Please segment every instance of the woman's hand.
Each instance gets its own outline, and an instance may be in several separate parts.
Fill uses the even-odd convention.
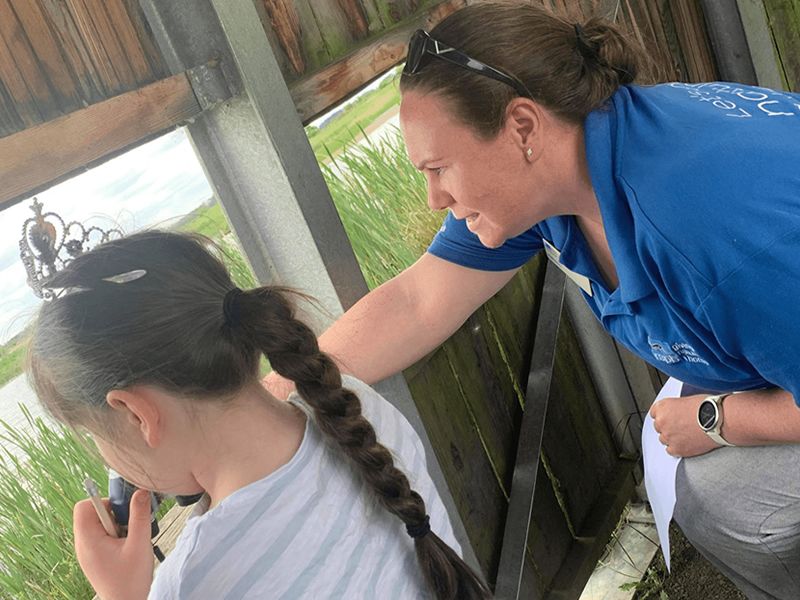
[[[101,600],[143,600],[147,598],[152,582],[154,557],[150,539],[151,527],[150,501],[149,492],[137,489],[131,500],[128,534],[126,538],[115,538],[108,535],[104,529],[91,502],[87,499],[75,504],[73,517],[76,554],[82,570]],[[103,502],[108,508],[108,500]]]
[[[650,414],[654,421],[655,430],[659,433],[659,439],[670,455],[678,457],[689,457],[703,454],[720,447],[700,428],[697,418],[699,406],[708,395],[696,395],[677,398],[665,398],[653,404],[650,410]]]
[[[267,390],[276,398],[280,400],[286,400],[291,393],[295,390],[295,383],[280,376],[276,372],[272,371],[262,380],[262,383]]]

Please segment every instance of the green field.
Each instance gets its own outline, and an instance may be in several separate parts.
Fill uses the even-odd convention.
[[[331,156],[335,156],[359,134],[361,130],[366,128],[389,110],[399,105],[400,96],[395,77],[390,77],[383,81],[379,88],[363,95],[356,101],[345,109],[342,113],[326,124],[324,128],[318,129],[311,127],[306,128],[310,143],[319,162],[327,161]]]
[[[191,214],[188,220],[179,226],[180,231],[195,232],[201,234],[212,239],[218,240],[230,232],[230,227],[228,222],[220,205],[216,202],[210,206],[204,206],[197,209]]]
[[[0,387],[22,372],[25,349],[24,343],[15,340],[3,346],[0,346]]]

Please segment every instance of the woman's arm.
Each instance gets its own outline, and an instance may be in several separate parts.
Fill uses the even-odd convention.
[[[784,390],[772,389],[743,392],[728,396],[723,403],[723,421],[721,434],[724,439],[737,446],[751,446],[800,443],[800,410],[794,401],[792,394]],[[686,457],[699,455],[719,447],[699,426],[697,419],[698,408],[707,395],[697,395],[680,398],[666,398],[654,404],[650,412],[654,419],[656,430],[670,455]]]
[[[411,365],[439,345],[457,330],[474,311],[499,290],[512,278],[516,270],[498,272],[482,271],[460,266],[426,253],[415,264],[365,296],[333,324],[319,339],[322,350],[332,355],[343,371],[349,373],[370,384],[394,374]],[[265,384],[275,396],[285,398],[292,389],[291,384],[274,373],[265,378]]]

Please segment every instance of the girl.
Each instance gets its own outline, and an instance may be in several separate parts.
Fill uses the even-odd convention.
[[[142,489],[184,495],[206,492],[171,553],[152,579],[148,494],[139,490],[133,498],[127,539],[108,537],[87,500],[76,505],[74,522],[77,559],[98,594],[105,599],[180,598],[488,598],[487,589],[450,546],[458,549],[444,507],[426,471],[422,442],[399,412],[367,386],[350,376],[343,379],[333,361],[319,350],[313,332],[295,317],[285,291],[267,286],[243,292],[234,286],[223,264],[195,237],[152,230],[105,244],[74,260],[48,283],[59,296],[41,308],[31,344],[30,374],[36,392],[51,414],[67,425],[89,431],[106,463]],[[298,393],[287,403],[275,399],[258,382],[259,359],[263,353],[277,372],[296,383]],[[393,455],[414,475],[416,491],[395,465]],[[378,442],[378,434],[394,452]]]

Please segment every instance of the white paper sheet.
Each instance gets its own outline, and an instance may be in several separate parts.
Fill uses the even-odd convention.
[[[645,483],[649,502],[652,509],[666,566],[670,570],[670,557],[669,524],[673,515],[676,499],[676,491],[675,484],[677,467],[681,459],[668,454],[664,445],[660,442],[651,417],[648,413],[645,419],[642,434],[642,443],[645,474]],[[680,397],[683,383],[676,379],[670,377],[657,396],[655,402],[668,397]]]

